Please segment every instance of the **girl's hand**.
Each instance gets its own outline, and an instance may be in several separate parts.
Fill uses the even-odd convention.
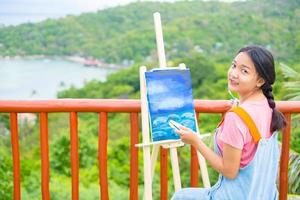
[[[198,134],[196,133],[190,129],[184,126],[179,126],[180,130],[175,130],[176,133],[179,134],[182,141],[183,142],[187,144],[192,144],[190,145],[197,146],[195,145],[199,142],[200,138],[196,135]]]

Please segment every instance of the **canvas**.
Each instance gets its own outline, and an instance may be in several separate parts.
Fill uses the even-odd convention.
[[[150,124],[152,140],[154,142],[164,140],[178,140],[180,139],[179,135],[175,133],[173,128],[169,125],[169,121],[172,120],[181,124],[191,129],[196,132],[196,122],[193,99],[192,93],[192,89],[191,78],[189,69],[171,68],[158,68],[147,72],[145,72],[146,87],[147,99],[148,103]]]

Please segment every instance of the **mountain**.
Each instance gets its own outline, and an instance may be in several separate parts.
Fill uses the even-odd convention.
[[[285,1],[281,0],[260,0],[229,3],[210,1],[187,1],[172,3],[139,2],[99,11],[95,13],[88,13],[77,16],[69,16],[56,20],[51,19],[35,24],[31,23],[0,28],[0,56],[29,55],[43,54],[48,55],[70,55],[89,56],[109,62],[119,63],[125,61],[141,61],[154,59],[156,55],[156,49],[153,19],[153,13],[157,11],[161,13],[166,51],[168,59],[172,59],[185,56],[197,51],[205,56],[212,56],[220,60],[231,58],[241,46],[254,43],[263,45],[272,50],[277,58],[286,62],[299,62],[300,44],[300,3],[296,0]]]

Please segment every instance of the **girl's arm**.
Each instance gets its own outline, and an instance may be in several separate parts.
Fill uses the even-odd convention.
[[[224,144],[223,153],[223,157],[218,155],[212,150],[208,147],[205,144],[192,130],[186,127],[182,126],[181,125],[181,129],[176,131],[180,136],[183,142],[187,144],[190,144],[196,148],[203,156],[213,168],[227,178],[232,179],[234,179],[238,173],[239,168],[240,166],[240,162],[242,150],[238,149],[227,144]]]

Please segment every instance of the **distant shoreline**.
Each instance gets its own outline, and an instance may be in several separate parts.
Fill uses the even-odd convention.
[[[32,55],[28,56],[0,56],[0,61],[3,60],[26,60],[45,59],[49,59],[51,60],[60,59],[76,63],[80,64],[86,67],[106,68],[115,69],[123,69],[129,67],[128,65],[124,65],[111,63],[107,63],[101,60],[96,59],[88,58],[77,56],[55,56],[37,55]]]

